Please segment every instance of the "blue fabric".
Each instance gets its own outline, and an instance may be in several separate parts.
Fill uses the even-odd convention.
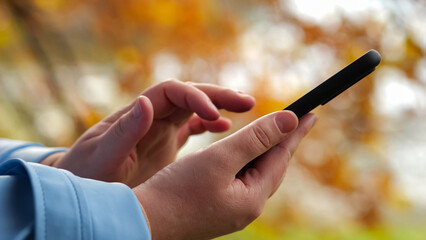
[[[8,142],[3,139],[0,143],[0,171],[0,239],[9,239],[82,239],[151,239],[148,226],[138,201],[132,190],[124,184],[118,183],[110,183],[88,179],[78,177],[67,171],[31,162],[26,162],[21,159],[11,159],[11,156],[18,156],[18,150],[25,156],[30,156],[30,161],[40,161],[48,152],[38,150],[43,146],[24,143],[18,144],[14,141]],[[31,147],[36,148],[31,156]],[[52,153],[58,149],[51,149]]]
[[[17,140],[13,140],[0,138],[0,163],[1,163],[10,159],[20,158],[27,162],[36,162],[38,163],[46,157],[51,154],[58,152],[62,152],[67,151],[67,148],[49,148],[39,144],[35,143],[31,143]]]

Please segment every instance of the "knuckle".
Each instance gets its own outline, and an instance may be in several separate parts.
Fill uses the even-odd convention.
[[[166,83],[171,84],[175,83],[180,82],[180,81],[174,78],[170,78],[165,81],[163,82]]]
[[[263,150],[268,149],[272,147],[272,139],[264,128],[260,126],[253,126],[250,136],[254,147],[257,149],[255,150]]]
[[[247,210],[247,208],[243,214],[241,214],[241,217],[235,220],[233,224],[233,228],[238,231],[242,230],[261,215],[263,209],[260,207],[256,206]]]
[[[252,222],[260,216],[263,211],[263,208],[259,206],[257,206],[251,209],[251,210],[247,215],[247,219],[248,223],[251,223]]]
[[[176,85],[180,83],[182,83],[178,80],[173,78],[169,78],[171,79],[168,79],[164,81],[161,83],[159,84],[162,84],[164,86],[171,86]]]
[[[292,158],[293,154],[291,150],[290,151],[289,147],[285,147],[284,151],[285,151],[286,156],[286,160],[290,160]]]
[[[246,226],[250,224],[250,223],[246,217],[241,217],[237,218],[234,216],[230,226],[232,232],[233,231],[238,231],[243,230]]]
[[[234,189],[232,191],[221,195],[222,209],[226,209],[224,217],[227,228],[231,232],[243,230],[247,226],[261,215],[263,208],[265,202],[260,199],[256,196],[259,192],[253,192],[249,191],[241,195],[239,194],[237,198],[233,197]],[[231,195],[228,194],[231,193]]]
[[[233,225],[233,231],[240,231],[244,229],[250,222],[247,222],[244,220],[245,221],[241,220],[239,221],[235,221],[235,223]]]
[[[122,120],[119,120],[117,123],[116,127],[113,128],[114,133],[116,137],[121,137],[125,135],[125,128],[124,124]]]
[[[222,88],[222,94],[225,95],[235,95],[236,93],[237,92],[233,90],[228,88],[224,88],[223,90]]]
[[[280,144],[279,146],[278,144],[278,146],[284,154],[285,155],[284,157],[286,158],[283,158],[288,160],[291,159],[293,154],[292,153],[291,148],[290,150],[289,146]]]
[[[191,81],[187,81],[183,83],[186,83],[184,84],[191,86],[195,86],[195,83]]]

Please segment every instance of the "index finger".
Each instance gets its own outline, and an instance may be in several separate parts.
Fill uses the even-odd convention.
[[[190,84],[186,84],[180,81],[174,80],[168,80],[150,88],[142,94],[146,96],[150,99],[154,110],[154,118],[164,118],[172,114],[179,108],[195,112],[201,117],[207,120],[215,120],[219,117],[219,113],[217,109],[213,104],[209,98],[204,92]]]
[[[234,112],[244,112],[249,110],[253,107],[255,103],[255,99],[251,96],[243,93],[239,91],[235,91],[231,89],[211,84],[197,83],[192,83],[194,86],[204,92],[211,100],[217,108],[226,110]]]
[[[227,173],[227,179],[233,179],[238,172],[247,164],[254,159],[263,154],[286,138],[298,125],[298,120],[295,114],[289,111],[279,111],[262,117],[256,120],[247,126],[235,133],[209,146],[205,151],[209,155],[213,156],[215,158],[209,160],[217,167],[221,168],[220,171]]]
[[[289,135],[286,139],[267,152],[254,162],[253,167],[259,174],[256,175],[257,178],[252,179],[252,184],[259,185],[263,191],[265,197],[270,197],[277,189],[281,183],[285,175],[289,162],[301,141],[311,129],[315,123],[317,119],[316,115],[309,113],[300,119],[300,122],[296,130]]]

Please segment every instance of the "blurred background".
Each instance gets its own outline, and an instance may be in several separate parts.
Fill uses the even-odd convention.
[[[257,98],[256,108],[245,114],[221,113],[234,120],[232,130],[222,134],[205,134],[193,137],[181,151],[182,156],[237,130],[258,117],[283,108],[370,49],[377,49],[384,59],[377,71],[328,104],[315,110],[321,119],[298,149],[282,186],[267,204],[261,217],[243,231],[219,239],[426,239],[426,115],[426,2],[422,0],[359,0],[355,1],[317,0],[178,0],[0,0],[0,137],[40,142],[50,146],[70,146],[83,131],[132,100],[147,87],[170,78],[196,82],[213,83],[241,90],[253,95]]]

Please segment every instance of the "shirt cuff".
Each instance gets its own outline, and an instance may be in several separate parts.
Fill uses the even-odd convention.
[[[16,175],[24,174],[29,177],[31,184],[34,199],[36,239],[151,239],[147,223],[138,200],[132,190],[126,185],[119,183],[110,183],[77,177],[68,171],[34,163],[27,163],[18,159],[8,161],[1,165],[0,170],[1,174]]]
[[[38,163],[48,156],[54,153],[60,152],[64,152],[68,150],[67,148],[58,148],[46,147],[40,144],[21,141],[18,140],[0,139],[0,145],[2,146],[0,150],[0,155],[4,161],[11,159],[19,158],[27,162],[33,162]]]

